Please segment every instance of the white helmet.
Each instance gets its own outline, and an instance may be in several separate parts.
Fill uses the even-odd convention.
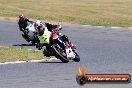
[[[45,24],[41,23],[43,22],[39,20],[37,20],[34,25],[36,31],[39,32],[45,28]]]
[[[62,26],[60,25],[58,27],[60,31],[62,28]]]

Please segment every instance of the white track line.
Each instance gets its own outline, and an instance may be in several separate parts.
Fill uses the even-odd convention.
[[[29,60],[31,61],[27,61],[30,62],[41,62],[46,60]]]
[[[33,51],[37,51],[37,52],[41,50],[35,50]]]
[[[51,58],[47,61],[57,60],[57,58]]]
[[[32,51],[34,49],[29,49],[27,50]]]
[[[0,47],[6,48],[10,48],[11,47],[1,46]]]
[[[25,63],[34,62],[34,63],[47,61],[57,60],[57,58],[51,58],[48,60],[49,59],[36,60],[24,61],[18,61],[10,62],[0,63],[0,65],[15,64]]]
[[[122,28],[123,27],[110,27],[114,29]]]
[[[22,63],[26,63],[26,61],[16,61],[14,62],[10,62],[0,63],[0,65],[11,64],[15,64]]]
[[[83,25],[81,26],[88,27],[93,25]]]
[[[95,26],[93,27],[101,28],[105,28],[105,26]]]
[[[31,60],[27,62],[39,62],[48,61],[57,60],[57,58],[51,58],[48,60],[43,59],[41,60]]]
[[[90,27],[103,28],[108,28],[105,26],[98,26],[86,25],[81,25],[81,26],[86,27]],[[124,28],[122,27],[111,27],[109,28],[115,29]],[[128,27],[128,29],[132,29],[132,28]]]

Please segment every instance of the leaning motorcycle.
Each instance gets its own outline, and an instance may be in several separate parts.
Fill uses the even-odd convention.
[[[36,31],[34,27],[34,23],[30,23],[23,31],[22,37],[28,42],[31,42],[33,44],[38,43],[38,40],[40,39],[38,39]]]
[[[55,43],[51,44],[50,39],[51,32],[49,31],[47,30],[49,29],[45,29],[44,34],[39,38],[41,45],[42,43],[45,47],[43,53],[45,56],[54,56],[58,59],[59,59],[64,63],[68,63],[70,59],[71,60],[74,60],[72,61],[79,62],[80,60],[80,58],[76,51],[76,49],[71,49],[73,53],[72,57],[70,58],[68,58],[66,53],[65,50],[60,47],[59,44]],[[64,42],[66,42],[65,40]]]

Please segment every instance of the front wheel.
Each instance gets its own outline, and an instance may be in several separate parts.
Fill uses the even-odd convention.
[[[52,52],[53,52],[55,57],[58,59],[59,59],[64,63],[68,63],[69,61],[69,60],[66,55],[66,54],[62,48],[57,44],[53,44],[52,47]]]
[[[29,41],[28,35],[24,34],[22,34],[22,37],[28,42],[30,42],[30,39]]]
[[[78,62],[80,61],[80,56],[76,53],[78,52],[73,51],[75,54],[75,59],[74,57],[73,61]]]

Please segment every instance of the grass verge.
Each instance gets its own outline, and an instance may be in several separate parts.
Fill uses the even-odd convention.
[[[20,48],[12,48],[0,47],[0,63],[8,62],[21,61],[26,61],[35,60],[39,60],[43,59],[47,60],[49,58],[44,57],[41,51],[37,51],[24,49]]]
[[[63,22],[73,23],[84,24],[96,25],[113,26],[121,26],[123,27],[132,26],[132,9],[131,11],[132,5],[132,0],[0,0],[0,16],[5,16],[18,17],[18,15],[22,12],[26,14],[29,18],[35,19],[39,19],[48,21]]]

